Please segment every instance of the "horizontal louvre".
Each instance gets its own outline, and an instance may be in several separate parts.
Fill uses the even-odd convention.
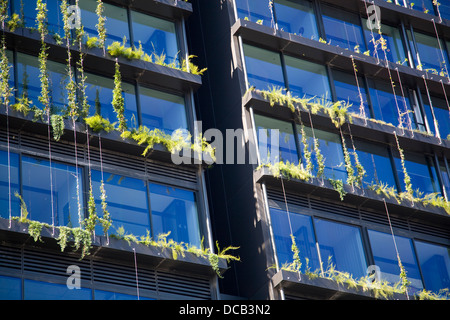
[[[23,269],[25,279],[28,276],[38,277],[44,281],[51,281],[57,277],[59,282],[63,276],[65,280],[70,275],[67,273],[67,268],[72,265],[80,267],[81,275],[81,279],[93,285],[93,289],[98,287],[95,285],[104,285],[111,286],[113,291],[115,286],[119,292],[124,289],[137,289],[136,272],[134,265],[124,265],[107,261],[100,261],[93,257],[88,257],[80,261],[79,255],[73,256],[63,253],[52,251],[44,251],[26,248],[24,249],[12,247],[0,246],[0,269],[7,274],[13,269],[19,271]],[[211,299],[211,285],[209,279],[190,275],[185,275],[144,268],[138,264],[138,285],[139,290],[145,290],[154,292],[163,297],[167,298],[167,295],[176,295],[182,297],[196,299]]]
[[[8,268],[18,270],[22,269],[21,268],[21,254],[20,249],[1,246],[0,247],[0,268]]]
[[[147,174],[153,174],[170,178],[187,182],[197,183],[197,176],[196,172],[191,170],[187,170],[179,166],[178,167],[156,164],[158,163],[147,161]]]
[[[72,257],[62,254],[58,254],[25,249],[24,252],[24,271],[55,276],[67,277],[67,267],[74,265],[80,267],[81,277],[84,280],[90,280],[90,269],[88,260],[80,260],[79,257]]]
[[[210,299],[211,297],[210,284],[208,279],[204,279],[181,275],[168,273],[159,271],[158,273],[158,288],[159,292],[180,295],[198,299]]]

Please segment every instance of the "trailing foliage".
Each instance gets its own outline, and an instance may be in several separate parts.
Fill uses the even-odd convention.
[[[124,98],[122,94],[122,88],[120,68],[119,64],[116,59],[115,67],[114,84],[113,95],[112,106],[116,114],[119,124],[119,131],[123,132],[127,129],[127,125],[124,113],[125,112],[124,105]]]
[[[97,0],[96,14],[98,20],[96,25],[98,36],[99,37],[95,39],[98,41],[98,46],[103,49],[105,55],[106,30],[105,26],[106,18],[103,14],[104,12],[104,6],[102,0]]]
[[[340,197],[340,200],[343,201],[346,194],[347,194],[345,190],[344,189],[344,182],[343,184],[342,180],[337,180],[329,178],[328,180],[331,184],[332,185],[334,190],[338,192]]]
[[[258,169],[262,167],[267,167],[270,171],[273,176],[278,177],[293,178],[301,180],[306,181],[312,178],[311,174],[307,171],[300,165],[296,165],[295,163],[291,163],[288,161],[285,163],[281,161],[274,164],[270,163],[263,164],[258,167]]]
[[[54,140],[59,141],[61,137],[64,133],[65,126],[64,122],[64,118],[62,115],[54,114],[52,115],[51,116],[51,124],[53,131],[53,136]]]
[[[12,97],[13,91],[9,84],[11,66],[9,64],[8,58],[6,54],[6,42],[4,34],[1,39],[0,50],[0,104],[3,104],[7,109],[9,106],[10,98]]]
[[[103,130],[107,132],[111,132],[111,131],[115,130],[114,125],[110,123],[111,122],[107,119],[98,114],[94,114],[96,115],[90,117],[84,118],[85,123],[95,132],[100,132]]]

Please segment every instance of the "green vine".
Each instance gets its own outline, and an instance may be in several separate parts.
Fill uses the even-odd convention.
[[[303,147],[303,154],[305,158],[306,164],[306,171],[311,175],[313,171],[313,165],[311,157],[311,151],[310,151],[308,142],[303,123],[301,123],[301,133],[302,139],[301,139]]]
[[[108,210],[107,205],[106,198],[107,198],[103,180],[102,179],[100,186],[100,191],[101,195],[100,196],[101,200],[101,204],[103,216],[99,218],[98,219],[102,226],[103,231],[105,236],[108,236],[108,231],[110,228],[112,224],[111,216]]]
[[[9,84],[11,66],[9,64],[8,58],[6,52],[6,42],[4,34],[1,39],[0,50],[0,60],[1,58],[0,65],[0,95],[1,103],[8,109],[11,96],[13,95],[13,91]]]
[[[103,14],[104,12],[104,5],[102,1],[103,0],[97,0],[96,14],[98,19],[98,21],[96,25],[98,35],[98,39],[99,47],[103,49],[104,55],[106,54],[105,48],[106,36],[106,30],[105,26],[106,18]]]
[[[51,124],[53,131],[53,136],[54,140],[59,141],[61,137],[64,133],[65,126],[64,122],[64,118],[62,115],[54,114],[52,115],[51,116]]]
[[[29,221],[28,232],[31,237],[33,237],[33,238],[35,242],[40,241],[40,242],[42,241],[41,237],[41,233],[43,226],[43,224],[37,221]]]
[[[395,137],[399,154],[401,161],[402,169],[404,177],[404,181],[406,190],[408,196],[412,199],[414,198],[414,192],[412,187],[411,180],[406,168],[405,159],[403,149],[401,149],[397,135],[395,133]]]
[[[345,190],[344,189],[344,185],[342,181],[343,180],[337,180],[329,178],[328,180],[331,184],[332,185],[334,190],[338,192],[340,197],[341,201],[343,201],[346,194],[347,194]]]
[[[112,105],[117,117],[119,124],[119,131],[124,132],[127,128],[126,120],[124,113],[124,98],[122,94],[121,76],[119,64],[116,59],[115,67],[114,82],[113,96]]]

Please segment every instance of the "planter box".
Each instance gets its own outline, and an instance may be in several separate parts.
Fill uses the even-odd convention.
[[[150,268],[174,272],[178,271],[191,273],[215,275],[215,271],[211,267],[208,258],[199,256],[189,252],[185,252],[184,255],[178,254],[177,259],[175,260],[170,249],[165,249],[154,246],[147,246],[133,242],[129,243],[125,240],[109,237],[109,242],[106,237],[97,235],[92,241],[92,247],[89,254],[84,259],[91,257],[119,260],[125,260],[129,261],[133,259],[134,252],[136,252],[138,261]],[[0,218],[0,243],[4,241],[8,243],[23,244],[30,246],[43,248],[54,251],[60,251],[60,247],[55,240],[59,235],[59,231],[56,227],[54,235],[52,228],[43,226],[41,234],[42,242],[35,242],[33,238],[28,234],[28,224],[19,222],[15,220],[11,220],[11,227],[9,227],[9,220]],[[69,240],[65,252],[80,257],[80,250],[73,252],[73,241]],[[219,259],[219,268],[221,275],[229,268],[225,259]]]
[[[350,287],[346,284],[338,284],[337,282],[330,279],[320,277],[313,279],[306,275],[284,270],[281,270],[272,277],[274,287],[279,287],[284,289],[286,293],[295,295],[303,298],[325,300],[350,300],[363,299],[372,300],[377,298],[373,290],[364,291],[362,287],[358,286],[356,288]],[[395,293],[388,299],[393,300],[405,300],[407,299],[406,295]]]

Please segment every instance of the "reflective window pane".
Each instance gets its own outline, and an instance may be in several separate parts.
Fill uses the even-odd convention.
[[[244,51],[247,75],[250,86],[254,86],[256,89],[263,90],[269,90],[274,86],[284,88],[285,86],[281,65],[280,55],[277,53],[251,46],[247,45],[244,45]]]
[[[373,183],[376,184],[381,184],[396,188],[396,184],[394,176],[394,172],[387,147],[371,143],[355,140],[354,142],[359,161],[360,161],[366,172],[366,176],[363,178],[363,182],[369,185]],[[353,148],[349,148],[349,151],[354,152]]]
[[[311,217],[296,213],[289,213],[289,218],[286,211],[273,208],[270,209],[271,220],[278,260],[280,267],[293,262],[293,258],[291,233],[294,235],[296,244],[299,250],[302,264],[301,272],[305,272],[307,267],[313,272],[320,268],[320,264],[316,247]]]
[[[409,110],[408,116],[411,118],[412,129],[416,129],[416,124],[413,118],[411,105],[406,88],[403,91],[405,95],[404,100],[400,89],[397,84],[393,89],[391,84],[388,82],[369,80],[369,92],[372,104],[372,107],[375,119],[384,121],[395,126],[399,126],[399,112],[402,114]],[[402,121],[404,127],[408,127],[409,120],[403,115]],[[406,111],[405,108],[405,101],[406,103]]]
[[[139,87],[139,94],[142,122],[143,125],[151,129],[157,128],[170,135],[177,129],[187,129],[187,121],[184,97],[170,94],[143,87]]]
[[[32,105],[36,105],[42,109],[43,107],[38,98],[39,98],[41,91],[41,84],[38,57],[17,53],[17,65],[18,87],[18,97],[28,97],[28,99],[32,101]],[[63,64],[52,61],[48,61],[47,64],[49,78],[50,100],[51,107],[54,113],[63,113],[66,109],[67,101],[67,93],[66,86],[68,82],[66,66]]]
[[[0,300],[21,300],[22,298],[22,282],[20,278],[11,277],[5,276],[0,276]]]
[[[108,78],[93,74],[86,74],[87,77],[86,82],[86,93],[89,105],[91,106],[90,115],[97,113],[112,123],[117,122],[117,116],[112,106],[114,84],[114,80],[112,78]],[[122,81],[122,94],[124,98],[124,113],[128,127],[133,128],[138,127],[138,121],[136,99],[135,87],[128,83]]]
[[[15,196],[15,192],[20,193],[19,176],[19,155],[15,153],[9,153],[9,168],[8,165],[8,151],[0,151],[0,217],[7,219],[9,218],[9,209],[11,204],[11,216],[20,216],[20,200]],[[10,187],[11,188],[11,192],[9,196]]]
[[[175,23],[170,21],[164,20],[141,13],[135,11],[131,11],[131,19],[133,23],[132,27],[133,33],[134,45],[137,49],[141,43],[144,51],[148,54],[154,53],[159,56],[164,55],[166,56],[165,62],[169,64],[173,62],[179,61],[179,51],[176,33]]]
[[[58,284],[33,280],[25,279],[24,282],[24,299],[27,300],[92,300],[92,290],[87,288],[83,288],[70,290],[66,284]]]
[[[404,152],[405,160],[405,166],[409,176],[410,176],[412,187],[414,191],[417,189],[425,194],[432,193],[436,193],[441,194],[440,187],[438,182],[436,169],[433,161],[430,157],[415,153],[409,152]],[[404,177],[403,171],[400,158],[395,157],[395,161],[397,170],[402,186],[402,190],[406,190],[403,177]]]
[[[381,274],[381,279],[394,284],[400,281],[400,269],[398,264],[398,260],[393,238],[391,234],[381,232],[372,230],[368,230],[370,242],[375,264],[380,268]],[[411,239],[395,235],[395,240],[401,261],[406,271],[408,280],[411,281],[411,287],[415,289],[422,289],[423,287],[420,274],[417,263],[413,246]]]
[[[237,14],[239,19],[249,20],[255,22],[268,26],[272,26],[272,15],[270,11],[269,4],[269,0],[236,0],[236,6]]]
[[[279,29],[305,37],[318,40],[319,38],[318,31],[313,8],[312,2],[303,0],[298,1],[288,0],[275,0],[274,4],[276,13],[277,23]]]
[[[427,94],[422,94],[422,99],[427,119],[428,126],[433,134],[436,132],[436,127],[434,121],[433,112],[437,121],[439,133],[442,139],[446,139],[450,134],[450,112],[447,106],[445,99],[435,97],[431,95],[431,104],[434,110],[431,110],[430,103],[429,99]]]
[[[344,158],[341,139],[337,134],[332,133],[316,129],[314,129],[314,134],[310,127],[306,127],[304,128],[311,154],[311,158],[314,166],[313,174],[317,174],[317,161],[316,154],[314,150],[314,136],[319,140],[319,148],[324,158],[325,165],[324,176],[331,179],[338,179],[344,181],[347,179],[347,173],[344,165]],[[307,162],[303,154],[304,147],[302,142],[301,145],[303,163]],[[299,134],[299,139],[301,142],[301,128],[298,124],[297,126]]]
[[[435,292],[439,292],[440,289],[450,288],[450,251],[448,247],[419,241],[415,241],[415,245],[419,262],[422,272],[426,289]]]
[[[254,116],[255,126],[257,130],[259,151],[262,163],[271,163],[273,164],[282,161],[286,163],[287,162],[298,164],[299,157],[297,151],[293,128],[291,123],[255,114]]]
[[[414,37],[418,52],[419,60],[417,58],[416,54],[412,54],[415,60],[416,67],[420,69],[425,70],[431,73],[439,74],[444,73],[449,69],[449,60],[445,48],[444,42],[440,38],[440,44],[435,36],[428,35],[417,32],[414,32]],[[413,43],[411,43],[411,48],[413,49],[413,53],[415,53],[415,48]],[[410,40],[412,39],[411,34],[408,29],[408,33]],[[440,50],[442,47],[443,51]]]
[[[355,279],[357,279],[366,275],[367,265],[361,238],[360,229],[356,227],[340,223],[333,222],[321,219],[314,219],[314,223],[319,244],[320,252],[325,268],[327,264],[327,259],[330,259],[331,263],[335,266],[337,270],[350,273]]]
[[[150,230],[150,222],[148,204],[147,189],[145,181],[107,172],[103,174],[105,188],[107,207],[113,222],[111,230],[115,234],[122,226],[126,234],[133,234],[136,236],[143,236],[147,235],[147,230]],[[92,170],[92,184],[97,213],[100,217],[104,214],[102,212],[100,188],[102,176],[100,171]],[[103,234],[101,227],[97,226],[96,233]]]
[[[354,50],[357,48],[362,52],[366,51],[363,34],[358,15],[333,7],[324,5],[322,6],[323,20],[327,41],[327,43],[331,41],[331,45],[338,46],[345,49]]]
[[[377,45],[377,51],[375,55],[374,39],[376,44],[381,38],[378,32],[378,29],[370,30],[367,27],[367,19],[362,19],[365,34],[368,44],[368,50],[370,50],[370,55],[376,57],[377,55],[379,59],[386,60],[387,56],[387,60],[396,63],[405,63],[405,59],[406,57],[401,36],[400,31],[398,28],[393,27],[383,24],[382,23],[381,28],[382,36],[386,42],[387,49],[383,51],[380,44]]]
[[[136,295],[127,294],[108,291],[100,290],[94,290],[95,300],[138,300],[138,298]],[[140,295],[139,300],[155,300],[153,299],[147,298]]]
[[[151,209],[152,215],[152,222],[154,237],[155,238],[160,234],[171,232],[167,239],[172,239],[177,242],[182,242],[190,244],[200,248],[200,231],[199,226],[197,205],[194,192],[158,184],[149,183]]]
[[[364,80],[360,77],[358,77],[358,84],[354,75],[354,74],[333,70],[332,72],[337,101],[343,101],[347,102],[352,105],[348,109],[348,111],[359,115],[360,113],[361,100],[359,94],[361,92],[364,108],[365,116],[370,119],[371,113],[368,106],[366,90],[364,84]],[[359,90],[357,89],[359,84]]]
[[[83,206],[82,177],[82,171],[80,167],[77,172],[74,166],[51,161],[51,176],[53,181],[50,180],[50,161],[23,156],[22,159],[22,176],[23,198],[27,206],[29,219],[52,224],[52,201],[51,192],[53,188],[53,204],[55,225],[60,226],[68,226],[75,227],[79,226],[78,203],[78,194],[81,206]],[[77,175],[78,177],[78,192],[77,194]],[[81,211],[82,220],[85,214]]]
[[[126,46],[130,47],[130,35],[129,30],[127,10],[123,8],[103,2],[104,10],[103,14],[106,18],[105,26],[106,32],[106,47],[108,47],[112,42],[117,41],[121,43],[123,42],[123,38],[126,37]],[[81,19],[85,32],[91,37],[98,37],[97,29],[96,26],[98,22],[98,18],[96,14],[97,2],[92,0],[79,0],[79,5],[81,12]]]
[[[17,13],[22,20],[24,21],[25,27],[32,28],[36,28],[37,23],[36,20],[36,16],[37,12],[36,7],[37,0],[13,0],[12,3],[14,9],[14,13]],[[49,33],[57,33],[61,36],[64,36],[62,15],[60,10],[61,0],[48,0],[44,2],[47,4],[48,16],[47,14],[48,23],[48,27]]]
[[[285,56],[286,70],[289,86],[289,88],[293,96],[312,98],[331,100],[330,86],[325,66],[307,61],[295,58],[289,56]]]

